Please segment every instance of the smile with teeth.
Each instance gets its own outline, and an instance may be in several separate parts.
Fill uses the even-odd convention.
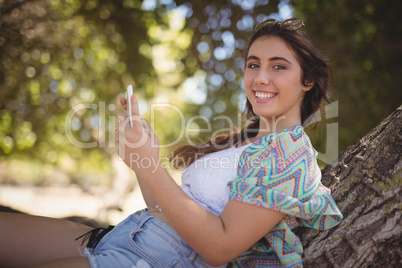
[[[277,95],[275,93],[259,92],[255,92],[255,96],[259,99],[269,99]]]

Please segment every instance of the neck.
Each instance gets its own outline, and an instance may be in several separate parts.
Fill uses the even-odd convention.
[[[278,119],[274,118],[266,119],[268,118],[261,117],[260,120],[259,132],[255,138],[258,139],[266,135],[286,129],[297,125],[301,125],[301,120],[287,120],[283,117],[279,117]]]

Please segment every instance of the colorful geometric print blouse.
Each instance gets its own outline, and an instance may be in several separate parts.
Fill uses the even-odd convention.
[[[303,248],[299,238],[291,231],[296,227],[300,226],[323,230],[328,229],[338,224],[342,219],[342,215],[330,194],[330,190],[321,184],[321,171],[316,161],[317,154],[308,137],[301,126],[295,126],[285,130],[267,135],[250,145],[242,154],[238,167],[237,178],[229,183],[230,193],[230,199],[248,203],[288,214],[270,232],[267,236],[238,258],[231,262],[230,267],[302,267],[302,258]]]

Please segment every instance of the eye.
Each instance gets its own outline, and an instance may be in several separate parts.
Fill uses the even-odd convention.
[[[259,65],[255,63],[251,63],[247,65],[247,68],[254,69],[259,67]]]
[[[282,70],[287,69],[282,65],[277,65],[279,64],[275,65],[272,67],[276,70]]]

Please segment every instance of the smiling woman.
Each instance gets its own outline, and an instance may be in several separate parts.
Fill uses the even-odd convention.
[[[260,26],[252,37],[246,52],[246,70],[244,76],[247,104],[246,110],[249,122],[242,130],[225,135],[214,136],[205,144],[184,146],[173,152],[171,160],[174,167],[185,167],[182,177],[183,184],[179,187],[161,163],[159,139],[147,121],[140,116],[138,101],[135,95],[128,99],[121,98],[120,103],[126,112],[119,115],[117,142],[119,156],[136,174],[146,205],[150,208],[135,212],[113,228],[103,229],[94,229],[61,221],[37,217],[0,215],[0,241],[7,241],[0,244],[0,265],[19,266],[37,264],[41,267],[129,267],[139,264],[152,267],[276,267],[301,267],[303,250],[300,240],[292,231],[296,227],[306,227],[323,230],[333,227],[341,221],[342,216],[330,194],[330,190],[321,184],[321,172],[317,162],[317,154],[301,125],[308,116],[317,110],[327,91],[328,66],[305,32],[298,28],[276,21]],[[82,257],[76,247],[75,237],[87,237],[81,245],[86,246]]]

